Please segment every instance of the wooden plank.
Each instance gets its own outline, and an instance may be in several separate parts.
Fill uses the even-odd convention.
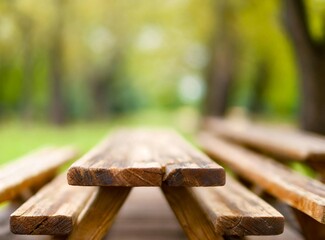
[[[133,130],[132,129],[117,132],[103,142],[71,166],[68,172],[68,182],[72,185],[80,185],[87,186],[91,185],[100,186],[161,186],[162,182],[170,186],[207,186],[224,185],[225,179],[224,169],[215,163],[202,153],[194,148],[175,133],[171,131],[147,130]]]
[[[10,216],[11,231],[16,234],[43,235],[64,235],[69,234],[76,223],[79,215],[85,205],[96,191],[98,189],[94,187],[89,187],[85,188],[81,187],[73,187],[68,185],[66,181],[66,174],[62,174],[44,187],[35,195],[27,201]]]
[[[286,224],[285,225],[285,226],[283,234],[272,236],[251,236],[244,238],[247,240],[304,240],[303,236],[299,233]]]
[[[267,236],[253,236],[245,237],[246,240],[299,240],[303,240],[305,239],[301,233],[301,230],[292,210],[293,210],[293,208],[284,203],[277,199],[265,193],[264,194],[264,198],[265,197],[267,202],[270,204],[282,214],[285,218],[285,222],[284,231],[283,233],[279,235]],[[314,223],[322,224],[319,223],[313,219]]]
[[[315,134],[295,130],[283,129],[271,127],[265,127],[255,124],[233,122],[214,118],[207,118],[203,125],[206,130],[212,133],[215,133],[227,139],[235,141],[259,150],[288,160],[305,161],[325,161],[325,138]]]
[[[269,193],[290,205],[305,213],[320,222],[325,224],[325,185],[320,182],[301,175],[295,172],[289,168],[269,158],[235,145],[214,137],[208,134],[200,134],[199,141],[204,150],[218,161],[224,163],[236,172],[252,182],[260,186]]]
[[[158,187],[139,187],[137,188],[133,188],[127,200],[119,212],[115,222],[105,239],[110,240],[166,240],[186,240],[187,238],[179,224],[176,218],[165,199],[162,193]]]
[[[34,240],[35,236],[16,235],[12,233],[11,234],[9,221],[10,215],[13,212],[18,208],[20,204],[16,202],[15,202],[2,207],[0,211],[0,239],[5,240]],[[53,239],[49,236],[39,236],[38,235],[37,240],[48,240]]]
[[[213,226],[206,217],[204,212],[198,206],[196,201],[190,193],[191,190],[184,187],[167,187],[163,186],[162,188],[164,192],[166,198],[174,212],[179,222],[187,236],[191,240],[197,240],[204,239],[208,240],[221,239],[220,237],[221,233],[217,234],[214,230]]]
[[[19,195],[22,191],[37,185],[41,184],[48,179],[53,176],[58,168],[68,161],[75,157],[77,153],[74,149],[70,148],[45,148],[38,151],[36,151],[9,164],[0,169],[0,175],[0,202],[13,199]]]
[[[208,226],[212,226],[212,231],[218,235],[238,236],[255,235],[274,235],[283,233],[284,221],[283,216],[272,207],[240,184],[228,176],[226,185],[224,187],[188,188],[177,188],[163,187],[164,192],[166,197],[182,225],[186,227],[190,227],[190,234],[196,234],[196,231],[204,231],[205,227],[195,223],[199,218],[201,223],[204,223],[203,219],[207,216]],[[214,236],[210,233],[206,236],[197,234],[197,239],[214,239]]]
[[[78,223],[74,228],[72,232],[67,239],[71,240],[99,240],[103,238],[112,225],[115,218],[120,208],[126,199],[131,189],[127,187],[101,187],[95,195],[88,206],[83,210],[84,214],[81,214],[79,218]]]

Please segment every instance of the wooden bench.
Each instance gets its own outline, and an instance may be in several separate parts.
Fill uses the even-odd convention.
[[[285,203],[294,208],[294,212],[300,225],[302,231],[306,239],[325,239],[325,185],[319,181],[302,175],[292,170],[283,164],[276,161],[271,157],[267,156],[267,152],[273,156],[281,156],[281,160],[286,159],[290,159],[307,163],[317,161],[321,163],[324,159],[325,140],[319,136],[308,134],[305,135],[301,132],[272,130],[272,128],[267,128],[259,126],[255,127],[251,124],[245,125],[245,127],[223,120],[217,120],[209,119],[204,128],[205,132],[199,135],[199,140],[200,144],[207,153],[218,162],[230,167],[238,175],[260,187],[265,191]],[[250,147],[250,149],[245,148],[237,143]],[[251,151],[256,148],[259,152]]]
[[[61,166],[75,158],[78,152],[74,149],[69,147],[63,148],[47,147],[30,153],[25,156],[13,161],[9,164],[4,165],[0,170],[0,196],[1,202],[11,201],[8,205],[2,208],[0,214],[1,218],[0,239],[24,239],[16,236],[10,233],[8,220],[11,213],[18,208],[22,201],[24,201],[37,191],[44,185],[53,179],[58,172]]]
[[[272,207],[233,179],[228,175],[227,183],[224,187],[186,188],[173,188],[164,186],[163,189],[165,195],[181,224],[188,235],[197,235],[194,237],[190,236],[190,239],[216,239],[216,235],[235,236],[258,235],[274,235],[283,233],[284,221],[284,217]],[[197,219],[201,219],[199,222]]]
[[[25,190],[32,188],[36,188],[43,185],[47,181],[55,176],[59,167],[75,157],[76,157],[77,151],[71,148],[61,148],[47,147],[49,148],[44,148],[29,154],[4,166],[0,170],[0,178],[1,182],[0,189],[0,202],[1,202],[13,199],[23,192]]]
[[[11,230],[18,234],[36,234],[61,235],[65,239],[102,239],[111,226],[114,219],[132,187],[145,186],[157,186],[161,187],[188,238],[192,240],[203,239],[228,239],[233,236],[241,237],[248,235],[267,235],[280,234],[283,230],[284,221],[283,216],[261,199],[230,178],[228,183],[225,187],[225,170],[208,157],[193,147],[175,133],[170,131],[156,130],[124,130],[113,134],[76,162],[69,168],[68,173],[64,173],[45,186],[13,213],[10,218]],[[68,186],[67,179],[70,184],[79,186]]]
[[[202,125],[204,129],[223,138],[227,139],[266,153],[279,157],[278,159],[282,160],[307,161],[325,161],[325,139],[318,135],[286,128],[275,128],[244,122],[240,122],[228,121],[216,118],[207,118]]]
[[[10,216],[11,231],[18,234],[39,235],[70,235],[68,239],[81,239],[80,235],[84,239],[99,239],[104,236],[111,225],[116,214],[126,198],[131,188],[110,188],[84,187],[68,186],[66,178],[66,172],[48,184],[26,202]]]

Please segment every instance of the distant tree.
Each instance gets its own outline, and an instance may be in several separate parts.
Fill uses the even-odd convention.
[[[51,33],[52,35],[49,48],[49,56],[50,68],[49,72],[50,90],[50,118],[53,123],[58,124],[63,124],[66,119],[66,112],[63,91],[63,74],[64,69],[63,58],[63,46],[64,8],[64,0],[55,0],[56,8],[56,21]]]
[[[89,87],[93,105],[91,115],[92,115],[96,118],[105,116],[108,112],[109,107],[108,104],[108,96],[107,92],[109,87],[109,80],[106,75],[102,72],[98,71],[93,73],[89,82]]]
[[[9,7],[11,11],[14,15],[18,28],[20,32],[21,39],[22,61],[22,77],[20,87],[21,85],[21,93],[20,104],[22,116],[25,119],[30,119],[32,112],[32,105],[31,101],[32,99],[33,77],[33,66],[34,68],[33,55],[32,39],[33,29],[33,23],[32,19],[28,15],[17,9],[16,5],[16,1],[9,1]]]
[[[119,93],[114,87],[119,79],[118,78],[117,73],[121,64],[123,63],[123,55],[117,46],[114,52],[113,51],[111,58],[103,60],[104,64],[99,67],[92,69],[89,75],[88,86],[92,104],[91,111],[91,115],[96,118],[105,117],[112,113],[112,105],[114,100]]]
[[[288,35],[293,44],[293,48],[295,53],[299,70],[301,81],[301,118],[300,122],[303,129],[323,134],[325,134],[325,38],[317,41],[312,35],[309,26],[305,0],[283,0],[283,4],[285,16],[284,20]]]
[[[256,67],[256,71],[253,84],[252,85],[252,91],[250,100],[248,108],[249,113],[253,115],[257,115],[262,113],[265,108],[265,104],[266,92],[269,82],[270,78],[269,77],[269,72],[270,70],[266,60],[262,59],[257,62]]]
[[[236,61],[236,35],[233,28],[233,19],[234,15],[233,10],[233,6],[226,0],[221,0],[216,2],[216,10],[217,20],[216,30],[212,39],[210,47],[212,54],[210,62],[207,71],[206,80],[207,78],[207,94],[205,106],[205,114],[210,115],[221,116],[225,115],[229,102],[229,94],[235,77]]]
[[[19,20],[20,22],[20,26],[23,42],[23,65],[24,63],[23,70],[23,77],[22,86],[21,103],[23,107],[23,117],[27,119],[31,118],[32,110],[32,104],[31,99],[32,101],[33,81],[33,70],[34,64],[33,59],[32,36],[32,23],[29,18],[22,15]]]

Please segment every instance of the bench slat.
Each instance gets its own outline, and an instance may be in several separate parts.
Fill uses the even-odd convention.
[[[163,188],[166,197],[180,221],[185,221],[189,218],[199,219],[195,216],[191,215],[197,211],[202,212],[207,218],[209,222],[213,227],[214,232],[219,235],[237,236],[254,235],[274,235],[283,233],[284,223],[284,219],[282,215],[271,206],[227,175],[227,182],[224,187],[188,188],[179,188],[175,189],[166,187]]]
[[[19,206],[21,202],[13,202],[2,208],[0,210],[0,239],[3,240],[35,240],[35,236],[17,235],[13,234],[10,230],[10,226],[9,222],[10,214],[16,210]],[[54,239],[49,236],[39,236],[38,235],[37,240],[52,240]]]
[[[119,210],[123,204],[127,197],[131,189],[127,187],[101,187],[91,201],[91,203],[82,211],[85,213],[81,215],[77,225],[74,228],[68,239],[71,240],[77,240],[102,239],[106,234],[112,225]]]
[[[247,124],[249,123],[244,124],[213,118],[208,118],[204,123],[204,128],[223,137],[246,145],[257,149],[286,159],[300,161],[325,161],[325,138],[322,137],[315,134],[285,129],[279,129],[257,125]]]
[[[55,148],[51,147],[49,148],[45,148],[34,152],[11,163],[6,165],[0,169],[0,202],[13,199],[18,195],[24,190],[34,186],[40,184],[50,177],[55,175],[56,170],[65,163],[70,160],[77,156],[77,152],[72,148]]]
[[[274,236],[250,236],[245,238],[245,240],[304,240],[303,236],[299,233],[290,227],[286,224],[284,230],[283,234]]]
[[[86,188],[69,186],[66,181],[66,174],[62,174],[44,187],[35,195],[27,201],[10,216],[11,231],[17,234],[40,235],[65,235],[70,233],[82,209],[87,202],[96,191],[97,187],[88,187]]]
[[[243,148],[214,137],[208,134],[200,134],[199,141],[204,150],[218,161],[222,162],[247,179],[263,188],[270,193],[291,206],[296,208],[322,223],[325,223],[325,185],[317,181],[301,175],[295,172],[289,168],[271,159]]]
[[[114,134],[107,139],[71,166],[68,172],[68,180],[69,184],[74,185],[117,186],[159,186],[164,182],[170,186],[208,186],[223,185],[225,180],[225,174],[223,168],[216,164],[206,156],[187,143],[175,133],[170,131],[146,130],[123,130]]]

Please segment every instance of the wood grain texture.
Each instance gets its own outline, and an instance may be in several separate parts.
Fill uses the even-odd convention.
[[[296,231],[286,224],[284,230],[284,231],[282,234],[273,236],[251,236],[245,237],[245,240],[304,240],[304,238],[300,233]]]
[[[325,185],[318,181],[308,178],[297,173],[285,166],[265,156],[255,153],[244,148],[216,138],[206,133],[200,135],[199,142],[204,150],[218,161],[224,163],[236,172],[252,182],[260,186],[265,190],[274,196],[285,202],[291,206],[305,213],[320,222],[325,224]]]
[[[192,225],[189,224],[187,219],[192,219],[197,222],[197,219],[203,219],[205,215],[216,235],[222,235],[235,236],[258,235],[274,235],[283,233],[284,221],[284,217],[271,206],[234,180],[228,176],[226,186],[218,188],[217,187],[195,188],[173,188],[163,187],[165,195],[179,220],[186,223],[180,224],[191,228],[191,235],[194,231]],[[196,239],[214,239],[214,237],[206,237]],[[202,216],[196,215],[192,215],[200,211]],[[198,231],[202,231],[204,228],[200,226]]]
[[[103,238],[112,225],[115,218],[119,210],[126,199],[131,189],[127,187],[101,187],[94,196],[90,202],[87,207],[84,208],[83,212],[80,216],[77,224],[68,238],[70,240],[99,240]]]
[[[10,230],[10,226],[9,222],[10,214],[16,210],[20,205],[18,202],[14,202],[2,207],[0,210],[0,240],[35,240],[35,236],[16,235],[11,232]],[[49,236],[39,236],[38,235],[37,240],[50,240],[53,239]]]
[[[112,227],[108,233],[103,239],[108,240],[184,240],[188,239],[184,233],[171,209],[162,194],[159,188],[155,187],[141,187],[137,188],[133,188],[127,199],[127,200],[120,210]],[[52,238],[48,236],[36,236],[16,235],[8,233],[5,235],[0,235],[0,238],[5,240],[10,239],[16,240],[47,239],[66,239],[66,236]],[[4,219],[9,232],[9,226],[8,219],[10,211]],[[10,236],[6,238],[1,238],[3,236]]]
[[[83,208],[97,189],[96,187],[73,187],[68,185],[66,181],[66,174],[62,174],[45,186],[35,195],[27,201],[10,216],[10,221],[11,231],[16,234],[43,235],[64,235],[69,234],[76,223],[77,219]]]
[[[319,135],[314,134],[291,129],[283,129],[272,127],[265,127],[255,124],[233,122],[214,118],[207,118],[204,122],[203,126],[205,130],[223,137],[237,142],[270,154],[281,157],[283,159],[301,161],[325,161],[325,138]]]
[[[217,234],[214,230],[213,224],[208,220],[201,208],[199,208],[198,204],[195,198],[191,194],[191,190],[184,187],[170,187],[162,186],[163,191],[166,198],[174,212],[179,222],[187,236],[191,240],[199,240],[204,239],[208,240],[221,239],[220,237],[221,233]]]
[[[0,169],[0,202],[13,199],[23,191],[30,188],[36,187],[44,182],[53,176],[58,168],[68,161],[76,157],[77,151],[71,148],[45,148],[27,155],[7,165]]]
[[[70,185],[121,186],[161,186],[162,182],[170,186],[207,186],[224,185],[225,181],[225,176],[224,169],[215,163],[202,153],[194,148],[174,132],[161,130],[134,130],[130,129],[116,132],[71,166],[68,172],[68,181]]]

